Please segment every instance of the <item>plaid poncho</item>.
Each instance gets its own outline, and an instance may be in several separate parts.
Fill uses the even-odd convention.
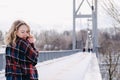
[[[14,76],[12,75],[16,76],[16,79],[13,80],[17,80],[22,80],[23,75],[24,76],[26,76],[30,78],[29,80],[38,80],[38,75],[37,70],[35,66],[37,64],[37,60],[38,52],[34,47],[34,45],[29,43],[28,41],[18,37],[17,36],[16,45],[15,47],[11,45],[8,45],[6,48],[6,66],[5,73],[6,77],[11,75]],[[19,77],[19,79],[17,79],[17,75],[18,76],[20,77],[21,76],[21,78],[21,79]]]

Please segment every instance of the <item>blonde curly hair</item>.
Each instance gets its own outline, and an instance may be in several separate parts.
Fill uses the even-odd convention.
[[[15,46],[16,44],[16,37],[17,39],[16,31],[18,31],[19,27],[22,25],[26,25],[28,27],[29,33],[30,35],[30,26],[28,24],[21,20],[17,20],[14,22],[13,23],[11,27],[5,37],[4,41],[6,45],[7,45],[11,44]]]

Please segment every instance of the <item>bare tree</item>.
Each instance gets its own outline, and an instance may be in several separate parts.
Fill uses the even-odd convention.
[[[0,29],[0,45],[3,45],[4,44],[3,40],[4,38],[3,37],[3,33]]]
[[[103,8],[107,13],[110,17],[118,23],[120,23],[120,15],[119,8],[115,2],[115,0],[104,0],[103,3],[102,8],[103,6]]]
[[[116,40],[115,36],[116,38],[117,36],[116,35],[112,35],[109,33],[105,32],[104,31],[102,35],[101,33],[101,38],[99,39],[102,39],[100,43],[101,49],[100,48],[100,53],[103,53],[100,55],[104,55],[102,57],[103,64],[104,63],[102,67],[104,67],[105,71],[103,72],[107,74],[108,75],[104,77],[106,77],[106,80],[112,80],[116,79],[117,80],[119,76],[119,68],[118,68],[120,64],[119,62],[120,60],[120,41]]]
[[[120,17],[119,6],[114,2],[117,0],[103,0],[103,4],[102,6],[103,8],[106,12],[109,17],[112,21],[112,24],[113,28],[109,29],[111,31],[102,34],[101,38],[102,37],[101,39],[100,37],[101,41],[100,39],[101,43],[100,41],[101,50],[102,52],[100,53],[103,53],[103,58],[106,65],[106,68],[104,65],[103,68],[104,66],[106,70],[106,74],[108,74],[107,78],[108,76],[107,80],[117,80],[119,79],[120,71],[119,73],[120,66],[120,62],[119,64],[120,58],[120,40],[119,42],[120,38],[119,36],[120,34],[120,28],[118,27],[120,24]]]
[[[78,42],[77,46],[82,49],[86,46],[85,45],[87,37],[87,31],[85,30],[79,30],[81,31],[77,32],[77,42]]]
[[[36,45],[39,50],[64,50],[71,49],[70,46],[70,45],[72,42],[71,32],[67,31],[63,32],[64,33],[59,33],[54,30],[50,30],[48,31],[43,31],[40,33],[38,34],[37,32],[35,35],[37,42],[36,40]]]

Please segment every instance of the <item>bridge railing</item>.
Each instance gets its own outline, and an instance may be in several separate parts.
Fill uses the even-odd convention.
[[[54,59],[59,58],[64,56],[68,56],[77,52],[83,51],[79,49],[76,50],[68,50],[54,51],[40,51],[39,54],[38,58],[38,62],[41,62]],[[6,64],[5,59],[5,53],[0,53],[0,60],[1,58],[0,63],[0,71],[4,69],[5,69],[5,62]]]

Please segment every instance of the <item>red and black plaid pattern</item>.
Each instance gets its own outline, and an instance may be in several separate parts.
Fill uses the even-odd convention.
[[[6,77],[10,78],[9,77],[11,76],[14,77],[16,76],[17,78],[17,76],[21,77],[21,79],[19,78],[20,79],[15,78],[11,80],[22,80],[23,80],[23,76],[28,78],[30,78],[26,80],[38,80],[38,75],[37,70],[35,66],[37,63],[38,51],[34,48],[34,44],[29,43],[28,41],[18,37],[17,36],[16,45],[15,47],[11,45],[8,45],[6,48],[6,68],[5,70],[6,74],[5,72]],[[8,79],[10,80],[12,79]]]

